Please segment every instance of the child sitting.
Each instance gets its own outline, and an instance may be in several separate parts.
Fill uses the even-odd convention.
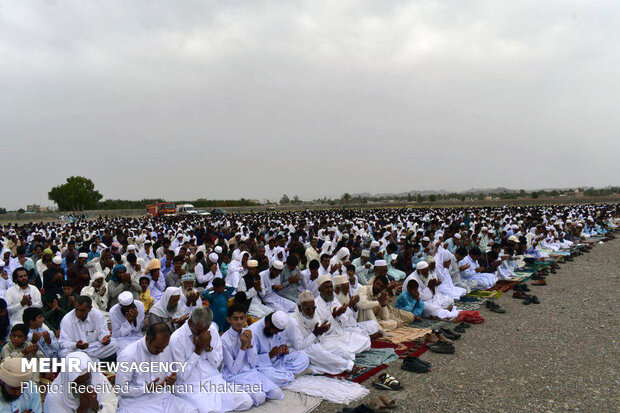
[[[14,358],[25,358],[29,360],[36,358],[44,358],[43,354],[39,349],[38,345],[27,341],[28,333],[28,329],[25,324],[20,323],[14,325],[11,330],[9,343],[5,345],[0,353],[0,361],[4,360],[9,357]],[[39,374],[36,371],[33,375],[33,381],[38,382],[39,378]]]
[[[147,276],[143,276],[139,278],[139,284],[141,288],[141,291],[139,295],[139,299],[143,304],[145,313],[148,313],[151,308],[154,304],[154,298],[150,294],[149,286],[151,281]]]
[[[414,315],[414,320],[421,320],[421,316],[424,308],[424,304],[419,298],[418,284],[416,280],[412,279],[408,281],[406,286],[406,290],[401,293],[397,299],[395,304],[395,308],[410,312]]]
[[[218,277],[213,280],[213,291],[205,290],[202,295],[203,301],[207,300],[213,313],[213,321],[217,323],[220,332],[225,332],[230,326],[227,321],[228,309],[228,301],[232,296],[234,289],[233,287],[227,287],[225,283],[224,279]]]

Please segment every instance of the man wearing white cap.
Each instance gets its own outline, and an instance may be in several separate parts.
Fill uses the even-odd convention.
[[[316,311],[315,299],[311,292],[307,290],[300,293],[298,299],[298,305],[285,330],[287,335],[287,341],[295,350],[304,352],[309,355],[310,363],[309,367],[314,374],[330,374],[334,375],[346,372],[353,371],[356,367],[354,363],[355,354],[346,350],[343,346],[347,337],[333,333],[337,330],[327,321],[321,322]]]
[[[326,275],[319,277],[317,284],[319,287],[319,295],[316,299],[317,311],[318,318],[323,322],[327,322],[332,326],[327,334],[341,337],[344,342],[341,347],[351,353],[357,354],[370,348],[370,339],[368,333],[358,326],[354,312],[357,311],[357,304],[359,297],[354,295],[348,303],[340,303],[334,294],[334,281]],[[346,276],[337,276],[339,281],[346,280]],[[378,328],[373,332],[374,333],[378,332]]]
[[[359,295],[351,295],[350,291],[351,285],[349,279],[344,276],[335,276],[333,279],[335,298],[331,307],[333,311],[336,306],[335,301],[343,305],[347,305],[348,307],[346,312],[336,319],[342,327],[346,329],[351,329],[375,339],[375,335],[379,334],[380,326],[375,320],[362,321],[357,322],[359,310],[357,304],[359,301]]]
[[[41,413],[42,409],[41,400],[38,388],[32,380],[32,372],[22,369],[22,358],[6,358],[0,365],[0,412],[4,413],[23,412]],[[24,386],[27,382],[31,385]]]
[[[286,334],[284,332],[289,322],[289,317],[284,311],[277,311],[251,325],[249,328],[252,332],[257,353],[258,360],[257,369],[268,378],[277,385],[281,387],[289,384],[295,379],[295,375],[302,373],[309,366],[309,358],[306,353],[299,351],[294,351],[288,347]]]
[[[87,253],[79,253],[78,258],[75,264],[67,270],[67,279],[73,283],[74,287],[74,292],[79,295],[80,295],[82,288],[88,285],[90,281],[90,272],[86,266],[88,255]]]
[[[107,284],[104,273],[100,272],[96,272],[91,275],[91,280],[88,286],[84,287],[82,290],[81,295],[89,296],[93,302],[93,307],[99,310],[107,316],[108,300],[108,295]]]
[[[258,274],[258,261],[254,260],[247,260],[247,273],[239,280],[238,289],[239,292],[245,292],[247,298],[251,303],[247,312],[250,316],[257,318],[262,318],[274,311],[272,308],[264,304],[262,299],[265,295],[265,287],[260,276]]]
[[[458,316],[459,311],[454,306],[454,300],[449,296],[440,292],[438,288],[440,283],[437,279],[430,275],[428,262],[422,261],[416,265],[416,270],[405,279],[404,286],[408,285],[409,281],[413,279],[418,283],[419,300],[424,302],[423,317],[436,317],[442,319],[448,319]]]
[[[259,273],[262,282],[265,289],[265,295],[262,297],[263,303],[277,311],[283,311],[289,313],[295,312],[296,304],[292,301],[287,299],[279,295],[277,292],[285,288],[281,281],[281,273],[284,266],[282,262],[275,260],[270,268]]]
[[[370,260],[370,250],[365,249],[361,251],[361,256],[357,258],[352,261],[352,265],[354,265],[356,269],[355,275],[357,276],[358,283],[361,285],[366,285],[369,279],[371,278],[374,267]]]
[[[414,318],[413,314],[405,311],[394,308],[388,304],[389,296],[388,292],[390,285],[387,275],[387,264],[385,260],[375,260],[375,275],[366,286],[359,286],[357,293],[360,298],[357,306],[359,310],[358,315],[358,321],[366,321],[373,320],[377,321],[383,330],[388,331],[395,329],[401,326],[410,324]]]
[[[123,291],[118,298],[118,303],[113,306],[110,310],[110,320],[112,328],[112,336],[117,340],[119,353],[123,350],[130,344],[142,338],[142,329],[145,317],[144,304],[138,300],[134,300],[133,294],[128,291]]]

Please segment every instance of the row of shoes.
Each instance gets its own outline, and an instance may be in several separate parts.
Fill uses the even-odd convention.
[[[535,304],[540,304],[540,300],[537,296],[526,294],[531,291],[526,283],[516,285],[513,289],[513,298],[518,299],[522,299],[524,305]]]
[[[488,300],[487,299],[486,305],[485,303],[486,308],[493,312],[498,313],[506,313],[506,310],[498,304],[492,298]]]

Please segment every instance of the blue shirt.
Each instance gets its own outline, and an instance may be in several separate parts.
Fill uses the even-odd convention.
[[[6,402],[2,396],[0,396],[0,413],[7,413],[22,412],[30,409],[35,413],[42,413],[42,408],[41,399],[36,385],[32,381],[30,388],[26,388],[20,397],[12,402]]]
[[[406,290],[401,293],[397,299],[395,304],[395,308],[407,311],[412,313],[416,316],[421,317],[424,308],[424,304],[421,300],[417,300]]]

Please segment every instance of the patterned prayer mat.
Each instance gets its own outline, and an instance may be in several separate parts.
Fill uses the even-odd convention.
[[[422,354],[428,350],[428,347],[421,341],[417,341],[405,342],[398,344],[397,344],[379,340],[372,340],[372,348],[392,348],[400,359],[404,358],[408,356],[416,357]]]

